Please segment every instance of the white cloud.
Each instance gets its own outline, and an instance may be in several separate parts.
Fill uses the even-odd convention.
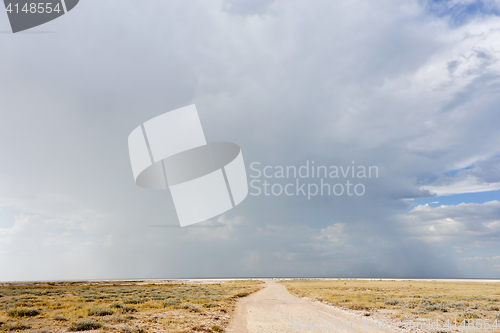
[[[492,243],[497,242],[500,237],[500,201],[491,201],[483,204],[469,203],[462,203],[456,206],[452,205],[448,206],[444,205],[434,208],[428,205],[421,205],[414,208],[406,214],[397,215],[396,220],[403,225],[409,237],[417,238],[429,242],[445,244],[457,244],[461,246],[481,246],[485,247]]]
[[[81,265],[82,262],[92,262],[91,255],[95,248],[105,248],[111,246],[108,236],[99,232],[94,223],[90,222],[81,216],[75,216],[70,219],[54,218],[47,218],[37,215],[20,214],[16,216],[14,225],[10,228],[0,229],[0,265],[2,269],[0,273],[0,280],[14,280],[19,279],[28,280],[51,279],[74,279],[80,276],[89,278],[93,276],[100,265]]]
[[[434,186],[422,186],[421,189],[426,190],[438,196],[445,196],[457,194],[468,193],[474,193],[492,191],[500,190],[500,182],[492,183],[486,183],[480,179],[473,176],[468,176],[470,177],[459,179],[454,181],[450,184],[446,185]]]
[[[458,171],[454,176],[442,176],[433,181],[431,185],[421,186],[421,190],[427,190],[439,196],[442,196],[465,193],[475,193],[500,190],[500,158],[494,158],[481,161],[475,163],[474,167]]]

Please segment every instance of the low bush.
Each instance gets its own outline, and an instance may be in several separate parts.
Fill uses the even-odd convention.
[[[7,314],[8,314],[9,317],[18,318],[29,317],[33,317],[39,315],[41,312],[39,310],[35,309],[16,309],[12,310],[9,310]]]
[[[191,312],[200,312],[201,310],[197,307],[191,304],[184,304],[181,306],[177,308],[179,308],[189,310]]]
[[[163,305],[164,307],[175,306],[179,305],[181,303],[177,300],[167,300],[163,302]]]
[[[107,323],[117,324],[121,323],[125,323],[129,321],[131,319],[129,319],[125,316],[116,315],[116,316],[107,317],[104,321]]]
[[[114,313],[112,310],[100,308],[91,308],[93,309],[89,309],[88,314],[90,316],[108,316],[113,314]]]
[[[436,304],[426,306],[425,309],[429,311],[436,311],[447,312],[447,309],[445,305],[441,303],[434,303]]]
[[[400,300],[398,299],[392,299],[385,301],[384,304],[389,305],[396,305],[400,303]]]
[[[93,330],[101,328],[103,326],[99,323],[94,321],[87,320],[76,322],[70,326],[69,331],[82,331]]]
[[[220,305],[216,303],[207,303],[202,305],[204,306],[202,307],[207,308],[211,308],[220,307]]]
[[[447,303],[446,306],[451,307],[458,309],[463,309],[465,308],[464,304],[463,304],[459,302],[449,302],[451,303]]]
[[[416,303],[409,301],[407,302],[404,303],[404,304],[407,308],[412,309],[414,309],[416,307]]]
[[[21,323],[18,323],[13,325],[9,325],[1,326],[0,324],[0,329],[3,331],[15,331],[31,329],[31,327],[32,326]]]
[[[426,310],[425,310],[421,309],[423,310],[414,311],[410,312],[415,315],[421,315],[430,313]]]
[[[66,321],[69,320],[65,317],[61,315],[56,315],[54,318],[54,320],[59,321]]]
[[[126,300],[122,303],[127,304],[140,304],[144,302],[144,300],[137,298],[131,298]]]
[[[347,306],[349,309],[356,310],[369,310],[370,308],[364,305],[357,303],[353,303]]]
[[[123,308],[121,309],[123,313],[131,313],[139,311],[135,308],[133,307],[123,306],[125,307],[121,307]]]
[[[480,317],[476,314],[471,312],[466,312],[460,315],[460,316],[466,319],[473,319],[478,318]]]
[[[160,295],[156,295],[152,296],[152,299],[155,300],[163,300],[167,298],[166,296]]]
[[[144,329],[140,328],[123,327],[120,332],[123,333],[143,333],[144,331]]]

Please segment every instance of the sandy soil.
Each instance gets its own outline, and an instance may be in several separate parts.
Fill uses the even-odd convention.
[[[288,332],[361,332],[402,332],[398,329],[381,329],[382,321],[375,321],[370,318],[346,312],[324,304],[312,302],[292,296],[285,287],[270,280],[266,280],[266,287],[258,292],[240,300],[227,330],[230,333],[256,333],[271,332],[275,333]]]

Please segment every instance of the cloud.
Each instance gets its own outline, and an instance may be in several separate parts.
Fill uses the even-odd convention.
[[[492,191],[500,190],[500,182],[492,183],[487,183],[482,181],[476,177],[471,176],[458,180],[454,179],[453,181],[448,181],[452,184],[429,186],[422,186],[421,189],[426,190],[438,196],[443,196],[456,194],[469,193],[474,193]]]
[[[242,0],[226,0],[222,2],[222,9],[228,12],[228,13],[246,16],[247,15],[262,15],[268,13],[269,7],[273,4],[274,0],[256,0],[252,1]]]
[[[492,256],[488,257],[480,256],[473,257],[461,258],[460,263],[461,269],[465,270],[470,269],[473,267],[480,267],[484,270],[488,270],[493,277],[500,269],[500,256]]]
[[[421,186],[421,190],[426,190],[438,196],[442,196],[465,193],[474,193],[500,190],[500,157],[476,162],[473,167],[465,169],[459,170],[451,176],[444,175],[432,181],[431,185]]]
[[[427,205],[417,206],[407,213],[396,215],[394,220],[399,230],[403,231],[402,236],[405,241],[416,244],[427,243],[437,257],[444,259],[451,269],[445,276],[457,276],[478,278],[485,277],[489,278],[497,276],[500,260],[498,242],[500,238],[500,202],[496,200],[480,204],[474,203],[463,203],[456,205],[443,205],[439,207],[431,207]]]
[[[412,237],[420,239],[426,242],[438,243],[459,244],[462,246],[486,246],[498,242],[500,235],[500,202],[495,200],[483,204],[469,203],[462,203],[458,205],[442,206],[433,208],[428,205],[421,205],[414,208],[407,213],[396,216],[399,223],[403,224],[408,233]]]
[[[97,232],[96,226],[80,216],[75,216],[67,220],[58,218],[54,219],[35,215],[20,214],[16,216],[14,226],[8,229],[0,229],[0,265],[5,268],[2,271],[2,280],[16,280],[22,278],[23,280],[73,279],[79,276],[90,278],[99,272],[99,262],[92,259],[92,252],[97,248],[104,249],[112,245],[110,238]],[[52,272],[58,271],[57,278]],[[80,264],[87,261],[87,265]],[[89,264],[93,262],[98,265]]]

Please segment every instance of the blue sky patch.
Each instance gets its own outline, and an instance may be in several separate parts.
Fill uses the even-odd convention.
[[[21,213],[21,212],[11,207],[1,207],[0,210],[0,229],[8,229],[14,226],[15,220],[15,216]]]
[[[479,1],[457,3],[456,1],[448,0],[428,0],[424,5],[427,11],[441,18],[445,18],[449,19],[452,26],[460,26],[472,19],[479,16],[489,16],[491,15],[500,16],[500,10],[492,3],[485,1],[477,0]]]
[[[491,201],[496,200],[500,201],[500,190],[495,191],[457,194],[449,196],[434,197],[428,198],[419,198],[412,201],[415,205],[415,206],[428,204],[432,207],[438,207],[442,205],[457,205],[461,203],[480,203],[480,204]]]

